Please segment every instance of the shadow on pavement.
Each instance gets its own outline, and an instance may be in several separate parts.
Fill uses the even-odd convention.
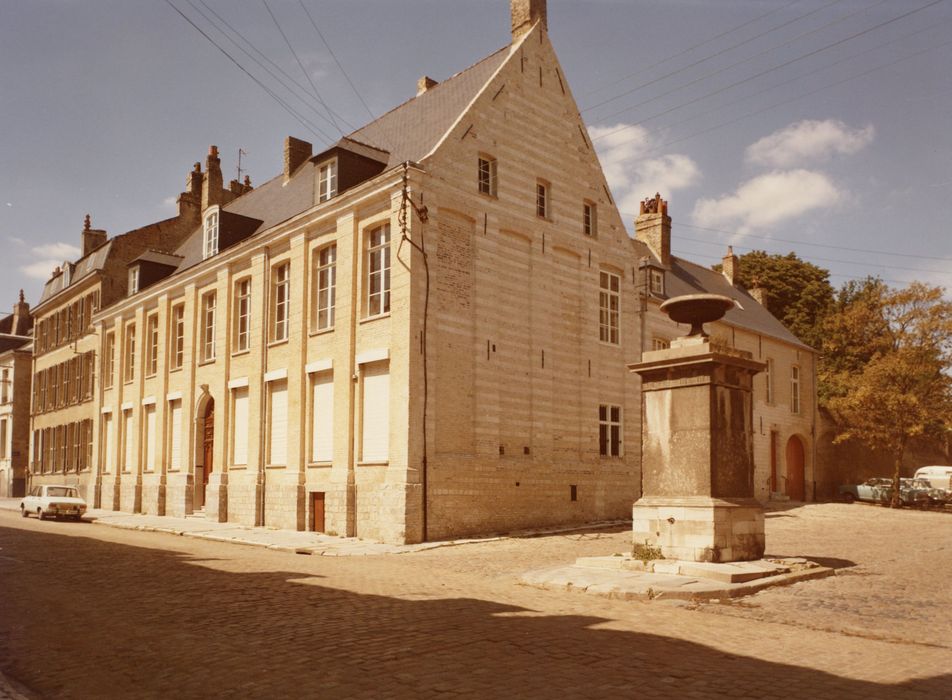
[[[0,560],[0,668],[44,697],[327,697],[408,698],[444,695],[479,697],[751,697],[867,698],[940,697],[949,690],[952,674],[890,686],[853,680],[797,666],[756,660],[665,636],[595,628],[602,618],[573,615],[538,615],[520,608],[474,599],[405,600],[381,595],[364,595],[320,585],[321,577],[299,572],[232,573],[205,568],[184,554],[10,528],[0,528],[0,546],[9,559]],[[394,588],[386,581],[364,580],[367,587]]]

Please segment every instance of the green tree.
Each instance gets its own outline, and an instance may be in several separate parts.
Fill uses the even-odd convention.
[[[941,288],[915,283],[904,289],[891,290],[878,280],[867,281],[842,290],[836,302],[844,304],[826,320],[825,327],[834,332],[825,348],[824,378],[828,393],[826,402],[841,428],[835,440],[858,439],[873,448],[890,451],[894,461],[892,506],[901,506],[899,483],[903,455],[910,439],[918,436],[939,437],[952,426],[952,303],[945,299]]]
[[[740,273],[735,280],[748,289],[758,286],[765,288],[765,307],[801,340],[812,347],[818,348],[822,339],[821,325],[834,299],[834,287],[829,283],[829,271],[801,259],[793,251],[785,255],[773,254],[758,250],[740,255]],[[722,269],[718,264],[715,269]]]

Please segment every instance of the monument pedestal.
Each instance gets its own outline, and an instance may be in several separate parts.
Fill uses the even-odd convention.
[[[644,401],[642,497],[633,505],[633,541],[636,552],[650,553],[658,548],[665,558],[702,562],[752,561],[762,557],[765,546],[763,508],[753,497],[752,378],[765,367],[746,352],[714,346],[707,337],[697,335],[672,341],[671,348],[644,353],[642,362],[628,367],[641,376]]]

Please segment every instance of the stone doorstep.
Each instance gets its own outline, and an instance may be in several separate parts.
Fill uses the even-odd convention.
[[[742,583],[788,573],[794,568],[801,570],[816,568],[815,564],[804,559],[792,560],[761,560],[746,562],[713,563],[676,560],[651,560],[647,562],[629,555],[620,556],[583,557],[576,560],[575,567],[598,569],[693,577],[726,583]]]

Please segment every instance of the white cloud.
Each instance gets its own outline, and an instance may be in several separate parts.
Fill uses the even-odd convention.
[[[646,129],[637,125],[616,124],[612,126],[588,128],[600,158],[609,185],[615,194],[621,211],[630,213],[639,211],[638,205],[645,197],[652,196],[657,192],[668,198],[672,192],[692,185],[700,179],[701,174],[697,165],[690,157],[680,154],[672,154],[649,157],[645,155],[653,146],[653,135]]]
[[[162,199],[162,207],[168,209],[174,208],[177,204],[178,196],[170,196]]]
[[[875,135],[872,124],[862,128],[852,129],[842,121],[831,119],[827,120],[805,120],[792,124],[769,135],[750,145],[746,150],[746,159],[749,163],[771,167],[785,168],[813,161],[825,161],[838,154],[849,155],[857,152],[869,144]]]
[[[824,173],[800,169],[788,171],[776,171],[755,177],[740,185],[735,192],[715,199],[702,199],[696,202],[693,214],[695,223],[702,226],[718,227],[729,226],[736,228],[738,233],[746,233],[752,230],[771,226],[803,215],[813,210],[832,207],[845,197],[846,193],[839,190]]]
[[[20,270],[25,276],[43,281],[49,280],[52,272],[57,266],[62,264],[63,260],[45,259],[21,266]]]
[[[77,246],[63,242],[54,242],[56,243],[43,244],[32,248],[33,254],[47,258],[57,258],[61,262],[68,259],[78,257],[81,251]]]

